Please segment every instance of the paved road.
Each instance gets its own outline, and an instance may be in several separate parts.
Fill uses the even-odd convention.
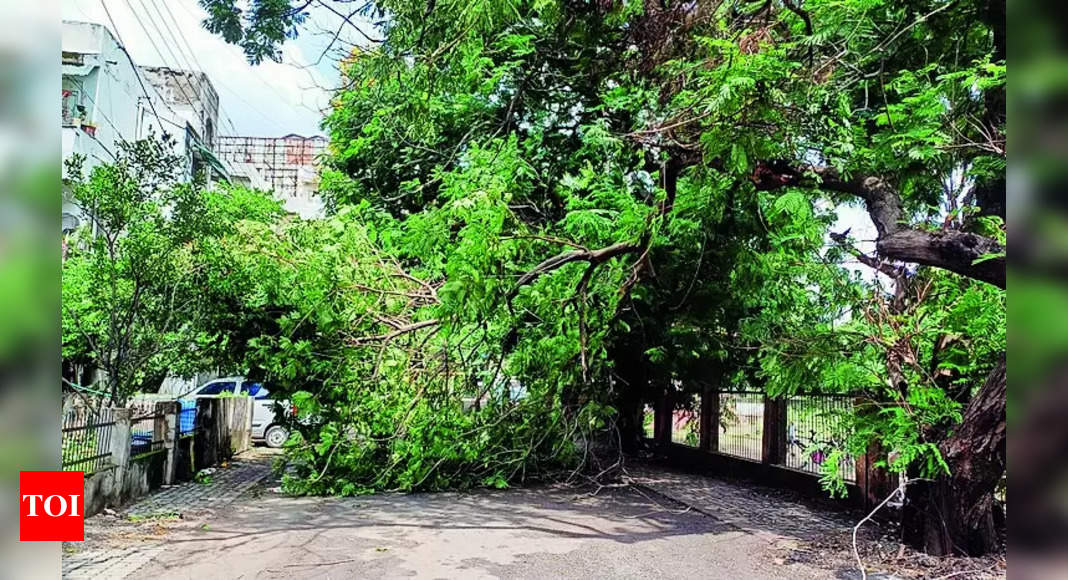
[[[595,495],[571,488],[549,487],[519,490],[334,498],[291,498],[272,491],[274,483],[254,484],[267,475],[270,457],[260,454],[221,469],[210,485],[186,484],[155,495],[116,515],[94,517],[87,521],[87,542],[65,559],[65,574],[71,578],[225,579],[230,578],[693,578],[844,578],[840,565],[789,557],[798,542],[844,529],[848,522],[813,513],[800,504],[748,491],[744,486],[652,470],[634,469],[633,485],[604,488]],[[665,497],[684,494],[688,508]],[[238,498],[234,486],[248,490]]]
[[[214,517],[219,509],[225,508],[238,499],[249,500],[248,493],[271,474],[271,462],[278,453],[267,449],[254,449],[217,468],[207,483],[188,482],[164,488],[116,512],[102,514],[86,519],[85,542],[64,542],[62,569],[63,578],[71,580],[90,579],[95,580],[134,577],[137,570],[166,549],[170,531],[205,524]]]
[[[585,578],[830,578],[833,573],[804,564],[776,564],[773,539],[745,531],[674,504],[660,504],[629,489],[604,489],[595,498],[567,489],[542,489],[493,492],[393,495],[358,498],[292,498],[275,495],[263,496],[256,502],[240,502],[214,520],[208,529],[196,528],[174,533],[166,548],[137,573],[138,577],[158,579],[202,578]]]

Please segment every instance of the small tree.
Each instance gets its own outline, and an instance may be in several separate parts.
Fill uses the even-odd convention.
[[[74,157],[67,166],[70,195],[86,216],[88,223],[73,235],[63,267],[62,294],[63,358],[103,370],[103,385],[97,388],[114,404],[122,404],[136,391],[154,391],[168,374],[186,375],[214,366],[210,347],[218,335],[203,331],[208,312],[203,284],[205,265],[202,249],[219,232],[221,223],[237,219],[233,212],[219,211],[213,200],[227,195],[205,190],[195,183],[180,183],[177,178],[180,159],[172,153],[170,140],[166,137],[120,143],[115,162],[95,167],[85,176],[81,158]],[[278,215],[278,205],[274,201],[274,209],[264,215]],[[65,380],[80,388],[76,378]]]

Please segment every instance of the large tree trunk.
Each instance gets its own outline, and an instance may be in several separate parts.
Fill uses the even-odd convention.
[[[903,522],[903,533],[907,542],[934,555],[962,554],[967,555],[980,555],[996,550],[1000,544],[995,520],[995,490],[1005,471],[1006,461],[1006,363],[1004,352],[982,387],[966,408],[961,426],[941,443],[940,450],[951,471],[950,475],[943,476],[932,482],[915,482],[910,485]]]
[[[643,395],[647,395],[648,375],[640,346],[624,339],[612,349],[610,354],[615,363],[614,370],[616,403],[619,409],[618,426],[622,451],[628,454],[636,452],[639,448],[639,443],[644,435],[644,404]]]

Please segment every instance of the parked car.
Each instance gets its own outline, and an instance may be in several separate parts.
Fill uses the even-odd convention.
[[[269,447],[276,448],[281,447],[289,437],[289,429],[285,426],[284,414],[296,415],[295,407],[285,400],[277,400],[270,394],[270,390],[261,383],[248,381],[243,377],[237,376],[217,379],[207,382],[182,398],[196,398],[231,395],[251,396],[253,400],[253,411],[251,435],[254,441],[262,441]]]

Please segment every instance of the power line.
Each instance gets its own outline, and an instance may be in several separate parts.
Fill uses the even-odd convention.
[[[194,68],[191,60],[196,62],[197,67],[203,72],[203,67],[196,58],[195,53],[189,45],[188,41],[181,31],[181,27],[168,8],[166,8],[176,29],[177,33],[171,27],[163,13],[158,7],[153,0],[148,0],[148,3],[152,5],[160,19],[169,36],[174,42],[175,47],[185,60],[186,58],[186,63],[190,68]],[[219,80],[220,87],[230,91],[236,98],[265,119],[273,124],[280,129],[285,130],[274,119],[264,113],[247,101],[237,92]],[[154,26],[156,25],[155,21],[144,4],[144,0],[137,0],[141,3]],[[188,58],[182,50],[181,43],[185,43],[193,59]],[[174,55],[174,52],[170,52],[171,55],[180,66],[183,66],[179,58]],[[227,120],[234,132],[237,132],[233,125],[232,120]],[[280,97],[273,87],[265,82],[266,85]],[[164,4],[165,9],[167,4]],[[253,74],[256,74],[253,69]],[[224,114],[220,113],[225,118]]]
[[[283,131],[286,130],[275,120],[261,111],[242,97],[239,93],[224,85],[221,86],[231,92],[237,99],[262,117],[270,122]]]
[[[153,101],[144,84],[139,71],[131,56],[126,48],[118,29],[104,1],[100,0],[102,6],[118,41],[120,50],[125,54],[132,68],[140,86],[145,96],[148,100],[149,105],[162,130],[163,122],[157,112]]]
[[[163,34],[142,0],[138,0],[145,12],[146,17],[149,21],[166,48],[168,53],[175,61],[179,70],[182,68],[180,60],[176,58],[168,43],[165,40]],[[169,63],[156,46],[151,34],[145,26],[137,12],[133,7],[130,0],[126,0],[126,4],[143,30],[149,38],[154,48],[157,48],[157,52],[166,67]],[[193,99],[186,91],[179,80],[176,85],[189,106],[193,108]],[[184,81],[185,79],[194,95],[197,93],[192,86],[191,82],[182,75]]]
[[[166,2],[162,2],[163,6],[176,28],[179,38],[189,52],[189,55],[196,64],[199,70],[203,71],[204,68],[196,57],[196,53],[191,47],[180,26],[177,19],[172,12]],[[163,16],[154,0],[149,0],[149,3],[152,3],[166,24],[166,20]],[[182,45],[177,46],[179,52],[182,52]]]
[[[149,12],[147,5],[151,5],[160,19],[170,38],[174,43],[178,56],[176,57],[174,52],[170,52],[170,44],[166,45],[172,57],[174,57],[179,69],[185,69],[187,66],[189,71],[203,73],[203,68],[198,61],[195,67],[182,50],[181,45],[177,42],[177,38],[185,39],[181,34],[181,29],[177,22],[174,23],[178,30],[177,37],[157,4],[150,0],[146,3],[142,0],[139,1],[155,27],[156,23]],[[193,92],[197,94],[196,88],[192,86],[192,81],[183,75],[188,85]]]
[[[183,58],[186,58],[187,63],[192,62],[196,64],[195,69],[203,73],[205,72],[205,68],[196,56],[196,52],[192,47],[184,33],[180,24],[166,2],[163,2],[162,5],[174,26],[177,33],[177,38],[181,42],[175,46]],[[232,121],[225,112],[220,103],[219,114],[223,121],[230,125],[231,129],[236,136],[237,131]],[[166,19],[153,0],[149,0],[156,10],[169,32],[171,31]],[[183,49],[183,45],[188,52],[188,56]],[[219,133],[223,133],[220,126]],[[219,82],[222,85],[221,79]]]
[[[267,115],[257,108],[253,106],[241,97],[239,92],[230,87],[220,79],[217,80],[220,87],[225,89],[231,93],[247,106],[262,117],[269,121],[282,132],[287,132],[287,129],[281,125],[274,119]],[[278,91],[272,83],[262,77],[256,67],[249,66],[249,71],[283,102],[288,103],[289,99],[280,93]],[[184,2],[177,2],[183,11],[192,18],[197,19],[202,18],[194,13],[186,6]],[[291,63],[282,63],[302,69],[308,65],[295,65]],[[231,128],[237,131],[232,122],[230,122]],[[167,1],[163,0],[164,7],[167,7]],[[177,25],[177,19],[173,17],[173,13],[171,13],[173,19]],[[187,46],[192,54],[193,51],[187,43]],[[168,6],[167,10],[170,11]]]
[[[163,53],[155,42],[154,37],[147,29],[137,13],[133,9],[128,0],[126,0],[126,4],[137,21],[138,24],[145,33],[155,52],[161,61],[165,61]]]
[[[174,24],[180,32],[176,35],[163,13],[155,4],[150,1],[163,26],[162,30],[143,0],[138,0],[147,18],[167,48],[167,52],[176,65],[175,84],[188,105],[195,111],[196,107],[192,101],[201,99],[191,97],[184,87],[188,87],[194,96],[199,94],[189,75],[185,74],[182,69],[186,69],[191,73],[199,72],[204,75],[202,65],[197,61],[195,66],[182,50],[177,38],[180,38],[188,44],[181,32],[181,26],[174,19]],[[232,121],[227,116],[220,105],[219,114],[235,133],[237,133]],[[168,42],[173,42],[181,58],[172,51]],[[146,34],[150,34],[142,21],[138,17],[138,20]],[[130,2],[126,0],[129,7],[136,18],[137,14]],[[164,65],[169,66],[167,59],[160,55]],[[195,55],[190,47],[190,52],[194,54],[192,60],[196,60]],[[217,133],[225,133],[217,128]]]
[[[174,23],[178,31],[178,34],[189,53],[202,72],[204,68],[196,57],[196,52],[191,46],[184,34],[176,18],[166,2],[162,2],[164,7]],[[224,112],[220,103],[220,115],[229,125],[236,135],[237,131],[232,121]],[[197,19],[198,15],[193,14],[182,2],[178,2],[179,6],[192,18]],[[223,85],[221,79],[217,79],[220,85]]]
[[[279,93],[272,84],[261,76],[255,67],[249,67],[250,72],[278,97],[283,101],[287,100],[284,96]],[[171,15],[173,21],[177,24],[177,20],[173,15],[166,2],[162,2],[164,6]],[[183,3],[179,3],[183,10],[192,17],[197,18],[197,16],[193,14],[185,7]],[[193,53],[187,42],[186,47]],[[220,79],[220,85],[224,84]],[[183,41],[185,39],[183,34]],[[179,32],[181,30],[179,26]]]
[[[175,45],[179,55],[186,59],[186,63],[191,63],[192,68],[202,73],[206,73],[206,69],[196,56],[196,52],[192,47],[184,33],[182,27],[177,18],[171,10],[167,2],[162,2],[163,9],[167,12],[165,17],[158,4],[153,0],[147,1],[152,4],[164,25],[166,26],[169,32],[176,32],[176,35],[172,34],[172,38],[176,37],[180,42]],[[220,103],[219,110],[219,116],[229,125],[236,135],[236,128],[223,110]],[[174,24],[173,31],[167,21],[167,17],[170,17],[170,22]],[[220,126],[218,132],[223,133]]]

